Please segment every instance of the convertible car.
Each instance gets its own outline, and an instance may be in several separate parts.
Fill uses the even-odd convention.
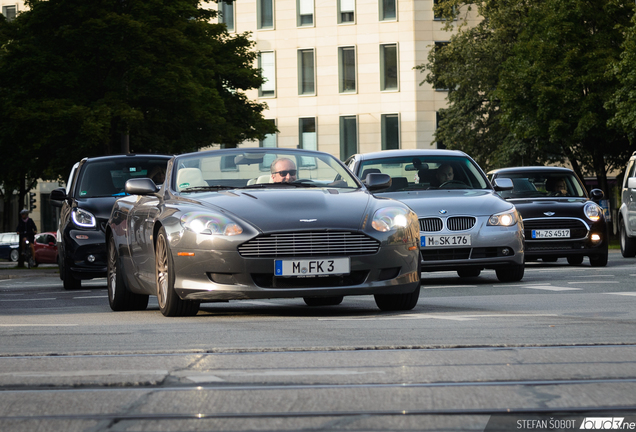
[[[129,179],[125,186],[126,195],[115,202],[106,230],[108,257],[107,281],[110,307],[115,311],[146,309],[149,295],[157,295],[160,310],[164,316],[196,316],[202,302],[225,302],[230,300],[302,297],[308,306],[337,305],[348,295],[373,295],[380,310],[410,310],[417,304],[420,290],[419,227],[416,214],[402,202],[374,197],[370,190],[387,187],[391,180],[387,174],[375,174],[367,178],[366,186],[360,183],[339,160],[326,153],[294,149],[268,148],[242,148],[207,151],[175,156],[169,162],[164,183],[159,187],[149,178]]]

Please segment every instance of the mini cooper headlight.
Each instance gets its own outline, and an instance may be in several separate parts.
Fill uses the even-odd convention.
[[[592,221],[594,222],[598,221],[601,217],[603,211],[600,206],[595,203],[591,202],[587,202],[584,208],[584,212],[587,218]]]
[[[180,221],[182,226],[198,234],[219,235],[231,236],[240,234],[244,231],[240,226],[225,216],[218,214],[202,212],[189,212],[182,215]]]
[[[520,219],[515,208],[512,209],[505,212],[494,214],[488,219],[487,226],[502,226],[507,227],[515,225]]]
[[[407,209],[396,207],[389,207],[387,208],[383,208],[376,211],[373,217],[372,226],[375,230],[382,232],[386,232],[397,229],[407,227],[410,219],[408,218],[409,212]]]
[[[74,208],[71,213],[72,220],[76,226],[83,228],[96,228],[96,220],[95,216],[91,213],[87,211],[80,208]]]

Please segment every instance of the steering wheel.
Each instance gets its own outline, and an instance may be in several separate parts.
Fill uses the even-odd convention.
[[[457,180],[450,180],[448,181],[443,183],[438,187],[441,188],[452,185],[463,186],[468,186],[463,181]]]

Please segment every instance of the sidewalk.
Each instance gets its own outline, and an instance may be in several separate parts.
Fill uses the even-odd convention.
[[[17,263],[1,262],[0,265],[0,280],[7,279],[11,279],[29,277],[59,277],[59,270],[57,264],[42,264],[32,269],[22,268],[17,268]]]

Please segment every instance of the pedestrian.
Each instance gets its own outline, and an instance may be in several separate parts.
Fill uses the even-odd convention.
[[[28,240],[31,249],[32,257],[35,257],[34,243],[35,235],[38,231],[34,222],[29,216],[29,211],[23,208],[20,212],[20,218],[16,230],[19,237],[19,252],[18,267],[24,267],[24,250],[25,240]]]

